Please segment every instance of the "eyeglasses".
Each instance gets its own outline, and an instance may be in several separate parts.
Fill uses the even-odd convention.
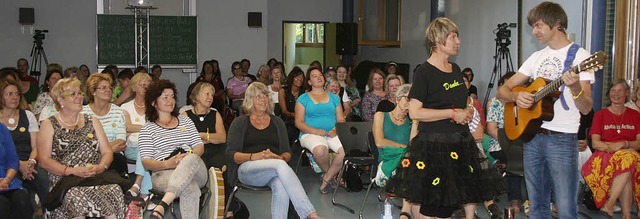
[[[254,99],[267,99],[268,97],[266,94],[260,93],[258,94],[255,96],[254,95]]]
[[[80,91],[76,91],[72,92],[66,93],[61,96],[65,97],[73,97],[80,96],[85,97],[85,93]]]
[[[101,90],[108,90],[112,91],[114,88],[110,86],[99,86],[101,87],[96,87],[96,89]]]

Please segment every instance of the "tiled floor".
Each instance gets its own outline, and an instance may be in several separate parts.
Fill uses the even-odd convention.
[[[320,185],[320,178],[308,167],[300,167],[298,176],[315,208],[322,217],[339,219],[346,218],[350,218],[354,219],[358,218],[358,209],[360,208],[366,189],[360,192],[349,193],[343,189],[339,190],[336,196],[336,200],[344,203],[348,206],[356,209],[355,215],[341,208],[331,204],[331,193],[324,195],[320,194],[318,189]],[[251,218],[270,218],[270,210],[271,194],[268,192],[262,192],[240,191],[237,196],[243,200],[249,209],[251,214]],[[364,208],[364,218],[369,219],[380,218],[382,205],[377,199],[376,195],[379,189],[372,189]],[[598,211],[591,211],[582,206],[579,212],[584,213],[579,218],[606,218],[600,215]],[[477,212],[479,218],[489,218],[486,210],[482,207],[478,207]],[[502,208],[507,207],[506,196],[502,196],[497,204]],[[397,218],[400,210],[394,207],[394,218]],[[519,213],[515,218],[526,218],[525,214]],[[620,218],[621,214],[617,213],[614,218]],[[633,212],[638,212],[634,208]],[[634,213],[633,218],[637,217]]]

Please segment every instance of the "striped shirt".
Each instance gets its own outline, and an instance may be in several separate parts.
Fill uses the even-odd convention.
[[[108,113],[102,116],[96,115],[92,110],[89,105],[83,106],[82,113],[86,115],[93,116],[97,117],[102,125],[105,133],[109,142],[114,141],[119,139],[124,140],[126,139],[126,125],[125,114],[123,109],[114,104],[110,104],[110,108]]]
[[[162,160],[169,156],[177,147],[180,147],[187,151],[198,145],[202,146],[203,143],[193,122],[187,116],[178,116],[178,125],[174,128],[164,128],[158,125],[154,122],[148,122],[141,128],[139,139],[139,147],[141,158],[145,159]]]

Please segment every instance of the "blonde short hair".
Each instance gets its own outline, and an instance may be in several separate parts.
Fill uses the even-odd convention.
[[[150,82],[154,81],[148,73],[137,73],[132,77],[130,82],[133,89],[134,88],[138,85],[138,83],[142,82],[142,81],[146,80]]]
[[[389,74],[391,75],[387,75],[385,79],[385,90],[388,91],[389,91],[389,81],[394,80],[398,80],[400,82],[400,86],[401,85],[405,84],[405,82],[402,76],[394,74]]]
[[[193,88],[190,94],[189,95],[189,99],[191,100],[191,104],[192,106],[196,106],[196,99],[199,94],[200,94],[201,90],[205,88],[210,88],[215,94],[215,89],[213,85],[210,83],[206,82],[202,81],[204,82],[198,82]]]
[[[398,99],[404,96],[407,96],[410,91],[411,87],[411,84],[404,84],[400,86],[399,86],[397,90],[394,94],[397,99],[395,100],[400,100]]]
[[[252,82],[247,88],[245,92],[245,96],[242,105],[242,107],[248,115],[252,114],[254,109],[253,104],[254,106],[254,100],[257,95],[261,93],[267,96],[267,100],[268,102],[267,107],[267,111],[269,114],[273,114],[274,110],[274,104],[271,98],[270,97],[270,93],[266,85],[260,82]]]
[[[54,101],[57,110],[60,110],[60,104],[59,104],[57,99],[63,97],[64,93],[70,90],[71,88],[76,87],[80,88],[81,82],[76,78],[63,78],[58,81],[50,91],[51,96]]]
[[[90,103],[94,103],[94,98],[93,93],[95,93],[98,85],[101,81],[105,81],[109,82],[110,86],[113,86],[113,82],[111,79],[110,75],[109,75],[105,73],[102,73],[98,74],[94,74],[90,76],[89,77],[86,82],[85,87],[86,85],[86,91],[88,95],[88,99]]]
[[[452,21],[448,18],[444,17],[438,17],[431,22],[427,28],[426,31],[427,44],[431,52],[433,51],[437,44],[445,45],[445,42],[448,36],[451,32],[458,34],[458,26]]]

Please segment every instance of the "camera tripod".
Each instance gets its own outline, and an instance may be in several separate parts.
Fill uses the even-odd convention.
[[[507,37],[505,40],[505,42],[499,37],[495,39],[496,43],[494,59],[494,63],[493,70],[491,76],[489,80],[488,88],[483,102],[483,107],[488,107],[487,105],[490,95],[492,89],[493,89],[496,78],[501,78],[503,74],[502,69],[503,69],[502,65],[503,59],[506,63],[506,68],[505,72],[514,71],[511,55],[508,47],[511,42]]]
[[[30,75],[35,76],[38,80],[39,81],[41,73],[42,65],[42,61],[44,61],[45,67],[45,69],[48,65],[48,60],[45,52],[43,46],[43,40],[39,39],[34,40],[34,41],[30,55],[32,57],[31,64]]]

